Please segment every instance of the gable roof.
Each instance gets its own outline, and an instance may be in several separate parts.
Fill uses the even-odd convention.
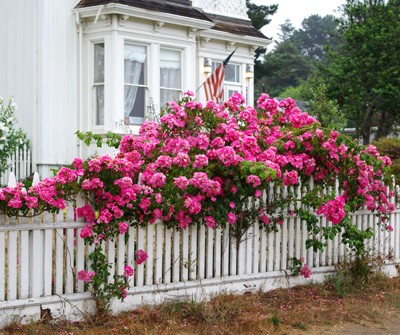
[[[202,20],[214,23],[214,25],[211,29],[242,36],[249,36],[266,40],[270,40],[258,30],[252,26],[251,21],[224,16],[205,13],[197,8],[193,7],[190,0],[81,0],[75,8],[81,8],[101,5],[105,5],[111,3],[119,4],[160,12],[196,19]]]

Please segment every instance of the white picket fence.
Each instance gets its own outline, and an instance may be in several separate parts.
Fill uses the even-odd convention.
[[[24,144],[21,148],[17,148],[15,152],[9,157],[7,162],[8,168],[0,177],[0,185],[7,185],[8,181],[8,177],[12,171],[18,180],[24,179],[31,175],[32,171],[32,166],[31,153],[30,148],[28,144]]]
[[[308,236],[305,223],[298,217],[288,215],[277,232],[268,233],[256,225],[248,229],[239,245],[230,233],[231,227],[227,224],[224,229],[210,229],[202,225],[194,225],[184,230],[167,229],[161,222],[143,228],[136,226],[129,227],[129,239],[125,245],[125,234],[104,246],[112,274],[123,274],[124,265],[134,266],[135,274],[125,302],[114,301],[112,307],[115,312],[126,310],[144,303],[152,304],[173,299],[206,299],[215,294],[228,291],[238,293],[276,288],[322,280],[334,271],[334,266],[349,255],[343,244],[339,244],[340,236],[329,242],[323,252],[314,253],[304,247]],[[18,220],[2,217],[0,223],[0,326],[4,326],[13,321],[26,322],[40,319],[42,312],[50,310],[53,318],[80,319],[82,314],[94,312],[94,304],[81,281],[77,281],[77,271],[91,268],[87,256],[91,250],[80,237],[80,233],[85,224],[76,220],[75,210],[71,205],[67,210],[56,215],[48,214],[33,218],[22,218]],[[392,233],[382,232],[376,224],[376,217],[367,211],[361,210],[352,215],[353,222],[363,228],[372,227],[376,234],[367,246],[377,255],[381,255],[386,263],[386,270],[392,275],[396,274],[395,264],[400,264],[400,228],[398,224],[400,217],[400,209],[391,213],[391,221],[394,228]],[[292,257],[303,258],[313,271],[313,277],[308,280],[290,275]],[[134,263],[135,250],[145,249],[149,256],[148,260],[139,266]],[[325,226],[330,224],[322,217],[321,224]]]

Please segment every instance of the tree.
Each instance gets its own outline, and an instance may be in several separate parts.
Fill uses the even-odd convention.
[[[400,102],[399,94],[400,88],[400,40],[398,36],[400,29],[400,0],[390,0],[386,2],[382,0],[348,0],[343,9],[343,17],[340,23],[340,29],[344,43],[335,51],[330,52],[327,63],[321,67],[320,75],[324,78],[329,96],[335,99],[350,121],[357,129],[357,136],[362,135],[364,143],[369,143],[372,126],[378,127],[377,138],[387,136],[399,120],[400,114],[398,106]]]
[[[267,6],[265,5],[257,5],[250,2],[250,0],[246,0],[247,14],[251,21],[253,26],[260,31],[263,27],[271,22],[270,16],[272,16],[276,12],[278,8],[277,4]],[[266,48],[258,47],[255,52],[255,59],[262,55],[266,53]]]
[[[260,85],[265,85],[268,93],[272,96],[277,96],[283,91],[290,86],[295,87],[299,85],[301,81],[306,80],[313,71],[313,65],[309,58],[302,55],[297,47],[291,41],[291,37],[294,29],[290,21],[286,20],[284,24],[280,25],[281,31],[280,35],[281,39],[277,44],[273,51],[265,55],[263,62],[256,63],[256,80],[255,93],[260,95]]]
[[[294,30],[290,40],[297,46],[302,54],[313,59],[318,61],[323,60],[325,51],[323,50],[328,46],[331,48],[336,49],[340,41],[337,33],[338,19],[331,15],[327,15],[323,17],[316,15],[312,15],[302,21],[302,28]]]

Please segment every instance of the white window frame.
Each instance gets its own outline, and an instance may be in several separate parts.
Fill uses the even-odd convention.
[[[89,90],[90,112],[90,121],[89,123],[94,131],[99,132],[104,131],[105,127],[106,117],[106,84],[107,80],[106,75],[106,42],[104,38],[90,40],[89,61],[90,77],[89,81],[90,85]],[[103,83],[95,83],[95,44],[104,44],[104,79]],[[97,124],[97,114],[96,91],[96,87],[102,85],[104,88],[104,97],[103,124]]]

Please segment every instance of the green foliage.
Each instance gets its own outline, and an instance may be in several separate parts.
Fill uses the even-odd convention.
[[[104,142],[104,139],[107,146],[118,149],[122,138],[122,135],[120,135],[115,133],[109,132],[104,136],[97,134],[92,133],[91,131],[86,132],[82,132],[78,131],[75,134],[77,135],[78,139],[82,141],[88,146],[89,146],[94,142],[97,147],[101,148]]]
[[[264,57],[264,62],[256,61],[255,66],[255,94],[258,95],[263,92],[265,87],[271,96],[287,97],[291,97],[302,100],[308,100],[291,93],[280,94],[291,87],[296,88],[312,74],[316,71],[316,63],[324,60],[326,55],[326,48],[336,50],[340,42],[340,39],[337,34],[337,23],[336,18],[330,15],[322,17],[318,15],[313,15],[303,20],[301,29],[295,29],[289,20],[280,26],[281,31],[280,35],[280,39],[275,48]]]
[[[392,161],[392,165],[390,167],[390,174],[395,176],[396,184],[400,184],[400,138],[382,138],[374,142],[371,144],[375,145],[378,151],[381,155],[385,155],[390,157]]]
[[[397,35],[400,30],[400,4],[398,0],[386,1],[370,1],[348,0],[343,9],[343,16],[340,22],[340,31],[343,42],[337,49],[330,52],[326,62],[322,64],[319,75],[324,80],[330,98],[336,100],[341,108],[357,130],[356,136],[362,135],[364,143],[369,143],[372,126],[378,126],[377,138],[387,136],[398,121],[400,116],[398,107],[400,99],[398,92],[400,91],[400,40]]]
[[[14,153],[17,148],[29,143],[25,132],[21,129],[16,127],[17,123],[17,120],[14,113],[16,106],[14,101],[11,97],[6,104],[0,96],[0,176],[8,169],[7,159]]]
[[[269,17],[276,13],[278,8],[278,4],[271,5],[265,6],[267,5],[259,5],[253,4],[250,0],[246,0],[247,14],[251,21],[253,26],[258,30],[262,29],[265,25],[269,24],[271,20]],[[265,54],[267,48],[258,47],[255,52],[255,60],[261,55]]]

